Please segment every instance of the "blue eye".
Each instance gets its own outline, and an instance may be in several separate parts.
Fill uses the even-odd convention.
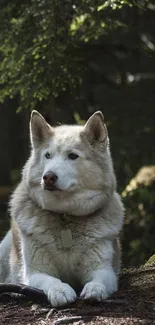
[[[49,152],[48,151],[45,155],[46,158],[49,159],[51,158],[51,156]]]
[[[79,156],[77,154],[73,153],[69,153],[68,156],[68,158],[72,160],[76,160]]]

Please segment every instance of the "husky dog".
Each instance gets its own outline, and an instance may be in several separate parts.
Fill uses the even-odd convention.
[[[82,299],[103,300],[116,291],[118,287],[118,276],[120,265],[120,250],[118,236],[123,223],[124,210],[120,197],[116,191],[116,183],[110,151],[107,131],[102,113],[98,111],[92,115],[84,126],[65,126],[51,127],[37,111],[32,111],[30,126],[30,136],[32,148],[30,157],[23,170],[22,179],[12,196],[10,204],[10,210],[12,221],[10,230],[0,245],[0,282],[23,283],[42,290],[47,296],[52,306],[58,306],[75,301],[78,293]]]

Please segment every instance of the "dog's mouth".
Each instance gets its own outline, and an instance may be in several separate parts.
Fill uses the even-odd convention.
[[[56,185],[52,184],[54,185],[51,184],[51,185],[43,183],[41,183],[41,185],[44,191],[45,190],[51,192],[59,192],[57,193],[62,192],[72,192],[76,190],[75,183],[71,184],[70,187],[66,188],[68,187],[64,188],[61,188]]]
[[[44,185],[43,189],[51,192],[57,191],[61,192],[59,191],[63,191],[61,189],[55,186]]]

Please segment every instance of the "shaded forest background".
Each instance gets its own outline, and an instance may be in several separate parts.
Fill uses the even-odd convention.
[[[125,226],[122,234],[123,252],[123,266],[138,265],[145,262],[155,251],[155,151],[154,147],[155,133],[155,1],[141,0],[137,1],[113,0],[109,1],[87,0],[39,0],[15,1],[0,0],[0,201],[0,237],[7,231],[9,218],[7,210],[7,203],[10,192],[20,178],[21,169],[29,154],[29,119],[31,110],[35,108],[43,114],[49,123],[55,126],[57,122],[64,123],[83,123],[94,111],[99,110],[103,112],[108,128],[114,165],[118,182],[118,190],[122,195],[126,208],[126,217]]]

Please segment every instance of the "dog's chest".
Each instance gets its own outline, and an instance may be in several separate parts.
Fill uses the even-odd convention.
[[[90,220],[84,222],[79,219],[75,221],[62,219],[48,218],[45,217],[39,220],[37,218],[30,235],[23,236],[23,250],[25,263],[27,272],[33,272],[37,270],[37,272],[46,273],[59,279],[64,282],[69,283],[74,289],[79,288],[82,284],[82,279],[84,279],[88,270],[90,270],[98,265],[98,268],[102,263],[103,259],[109,258],[109,254],[106,243],[103,237],[101,223]]]
[[[92,226],[87,224],[88,223],[81,222],[81,224],[79,220],[75,222],[69,219],[66,219],[66,217],[62,217],[58,219],[53,218],[53,220],[46,219],[44,223],[38,227],[36,228],[36,232],[34,232],[34,238],[38,238],[38,234],[36,233],[39,233],[39,238],[41,242],[53,247],[53,249],[67,251],[75,250],[83,247],[80,245],[87,245],[93,243],[93,242],[95,238],[95,230]]]
[[[93,225],[78,221],[74,222],[65,218],[58,219],[45,217],[45,218],[37,222],[34,228],[31,236],[26,236],[25,241],[25,246],[28,257],[30,259],[29,264],[32,264],[43,271],[50,272],[57,274],[59,268],[59,273],[64,272],[69,272],[73,271],[74,273],[79,270],[84,262],[83,257],[85,258],[85,262],[88,262],[86,257],[88,256],[88,260],[90,259],[91,253],[95,244],[99,243],[100,240],[97,235],[95,227]]]

